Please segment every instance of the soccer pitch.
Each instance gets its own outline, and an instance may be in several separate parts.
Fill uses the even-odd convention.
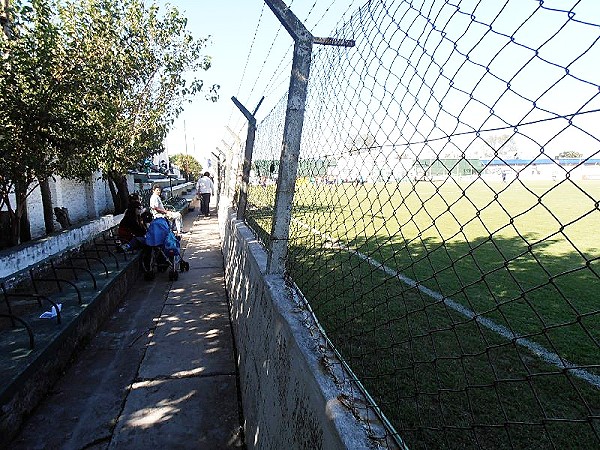
[[[411,448],[474,446],[494,448],[572,446],[575,438],[582,448],[598,445],[600,334],[600,253],[595,233],[600,230],[600,182],[557,183],[459,183],[449,180],[442,182],[397,183],[362,185],[318,185],[299,183],[295,194],[288,266],[291,276],[308,300],[329,337]],[[268,206],[273,197],[265,188],[253,187],[253,203]],[[251,213],[249,218],[265,230],[270,230],[270,218]]]

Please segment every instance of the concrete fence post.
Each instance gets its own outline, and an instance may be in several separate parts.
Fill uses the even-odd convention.
[[[313,43],[332,45],[354,46],[354,42],[337,39],[314,38],[282,0],[264,0],[294,40],[294,47],[292,68],[283,133],[283,139],[276,190],[275,203],[270,242],[270,251],[267,263],[267,274],[284,274],[288,247],[289,231],[299,156],[310,68]]]
[[[217,147],[216,149],[218,153],[210,152],[216,158],[217,162],[217,182],[216,207],[218,212],[220,199],[222,189],[220,188],[223,182],[222,163],[221,157],[225,154]]]
[[[264,99],[264,95],[260,100],[253,113],[251,113],[233,96],[231,99],[244,115],[248,121],[248,126],[244,157],[239,202],[236,216],[237,220],[243,220],[246,210],[248,190],[249,181],[256,130],[256,120],[255,116],[258,109]]]

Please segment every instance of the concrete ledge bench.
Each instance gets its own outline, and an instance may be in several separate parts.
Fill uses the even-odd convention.
[[[191,192],[195,187],[195,183],[191,182],[187,182],[171,187],[167,186],[163,188],[168,197],[172,192],[172,196],[177,197],[184,195]]]
[[[183,197],[172,197],[164,202],[165,208],[180,212],[182,216],[186,214],[189,210],[191,202],[190,200]]]
[[[187,182],[184,180],[176,179],[163,178],[159,179],[153,179],[143,183],[136,183],[137,191],[151,191],[153,185],[158,184],[165,193],[169,193],[172,189],[175,195],[184,191],[193,189],[196,185],[192,182]]]
[[[117,253],[117,238],[113,228],[102,232],[84,242],[41,260],[0,281],[2,301],[0,308],[0,431],[0,449],[8,444],[19,428],[25,416],[32,411],[71,361],[73,354],[95,334],[99,327],[112,313],[139,275],[139,254]],[[40,314],[54,312],[56,316],[44,319],[40,318]]]

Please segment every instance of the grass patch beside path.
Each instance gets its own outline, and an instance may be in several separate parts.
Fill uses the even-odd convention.
[[[535,343],[596,376],[600,374],[600,251],[596,234],[600,229],[600,182],[513,184],[459,183],[449,180],[438,183],[354,185],[299,185],[295,194],[288,266],[290,274],[310,302],[326,332],[411,448],[594,448],[600,446],[600,390],[546,362],[527,349],[465,317],[438,300],[374,267],[356,255],[358,251],[396,272]],[[264,190],[250,221],[267,241],[272,218],[267,214],[275,192]],[[335,247],[330,239],[350,249]]]

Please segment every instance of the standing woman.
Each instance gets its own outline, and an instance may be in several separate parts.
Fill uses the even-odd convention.
[[[196,187],[197,191],[197,195],[201,200],[200,211],[205,217],[209,217],[209,210],[210,200],[211,194],[214,194],[214,185],[210,177],[210,172],[205,172],[201,178],[197,182]]]

